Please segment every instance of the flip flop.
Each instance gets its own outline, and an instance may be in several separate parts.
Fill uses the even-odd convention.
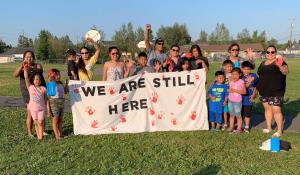
[[[282,133],[276,132],[271,136],[274,137],[278,137],[282,136]]]

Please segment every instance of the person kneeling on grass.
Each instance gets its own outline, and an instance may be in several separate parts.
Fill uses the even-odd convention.
[[[251,70],[253,70],[253,64],[248,61],[244,61],[241,65],[241,68],[243,75],[242,79],[244,80],[246,88],[246,94],[242,95],[243,98],[242,103],[242,117],[243,117],[245,121],[245,125],[244,132],[249,133],[250,117],[251,117],[253,101],[254,101],[256,93],[256,86],[258,79],[256,74],[255,73],[251,73]]]
[[[240,68],[233,68],[230,83],[229,81],[229,85],[228,94],[229,92],[228,99],[228,105],[230,116],[230,121],[229,119],[230,127],[229,129],[228,127],[228,132],[233,133],[241,133],[242,131],[242,120],[241,116],[242,102],[242,94],[246,94],[246,90],[244,81],[241,78],[240,80],[241,75],[241,71]],[[237,119],[237,128],[238,129],[234,130],[234,126],[235,116]]]
[[[39,140],[43,139],[44,127],[44,115],[48,101],[47,100],[47,91],[45,87],[41,85],[41,76],[39,73],[35,73],[29,80],[28,71],[28,65],[25,65],[24,70],[24,75],[26,86],[28,90],[30,99],[27,107],[31,114],[34,123],[38,141]]]
[[[64,99],[65,93],[65,89],[60,79],[60,71],[56,69],[50,69],[48,73],[49,82],[50,81],[54,81],[56,84],[56,88],[55,90],[56,92],[54,96],[50,96],[49,99],[49,104],[48,108],[50,109],[48,112],[48,116],[52,116],[52,128],[54,133],[57,140],[60,140],[62,137],[62,122],[64,111],[64,104],[65,100]]]
[[[226,105],[227,99],[227,85],[224,84],[225,75],[224,72],[220,71],[217,71],[215,74],[215,83],[209,88],[208,95],[210,99],[209,102],[209,121],[211,124],[211,130],[214,131],[219,131],[222,123],[222,118],[223,106]],[[217,123],[216,127],[215,124],[215,123]]]

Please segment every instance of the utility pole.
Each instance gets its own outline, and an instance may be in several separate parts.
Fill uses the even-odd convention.
[[[289,48],[292,48],[292,43],[293,35],[292,37],[293,33],[293,29],[294,23],[293,24],[294,18],[290,18],[289,21]]]

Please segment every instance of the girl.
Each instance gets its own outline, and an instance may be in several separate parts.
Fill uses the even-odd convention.
[[[189,59],[185,57],[184,57],[180,60],[179,64],[179,68],[177,69],[181,72],[182,71],[190,71],[191,69],[191,67]]]
[[[202,52],[199,46],[200,45],[192,45],[190,49],[190,53],[191,52],[193,56],[191,66],[192,64],[192,68],[193,70],[196,69],[200,69],[204,68],[206,73],[207,72],[208,72],[209,63],[207,58],[205,57],[203,57]]]
[[[36,135],[37,133],[37,139],[40,140],[43,138],[44,126],[44,113],[46,109],[47,100],[46,89],[44,86],[41,86],[41,76],[39,73],[35,73],[29,80],[28,71],[28,65],[24,65],[24,74],[26,86],[28,90],[30,98],[28,106],[27,105],[28,109],[29,110],[35,125]]]
[[[52,128],[54,133],[57,140],[60,140],[62,137],[62,121],[64,110],[64,99],[65,93],[64,89],[65,89],[61,81],[60,80],[60,71],[56,69],[50,69],[48,74],[49,76],[49,81],[53,81],[56,82],[56,91],[55,96],[50,96],[49,99],[49,104],[48,108],[51,110],[48,113],[49,116],[52,116]]]
[[[244,60],[243,59],[239,57],[240,48],[239,44],[235,43],[234,43],[230,45],[228,49],[229,56],[225,59],[227,60],[231,60],[233,64],[233,68],[240,68],[241,64]],[[255,65],[253,57],[254,55],[253,49],[249,48],[248,47],[246,51],[246,55],[245,55],[247,59],[244,59],[248,61],[252,64],[253,68],[255,68]]]
[[[229,83],[229,87],[228,92],[229,93],[228,98],[228,105],[230,116],[229,122],[230,126],[228,129],[229,132],[237,133],[241,133],[242,131],[242,120],[241,116],[242,102],[242,94],[246,94],[246,90],[244,82],[241,78],[240,80],[241,75],[241,71],[240,68],[233,68],[232,71],[231,75],[231,79]],[[234,122],[235,118],[234,117],[238,118],[237,119],[237,128],[238,129],[234,130]]]

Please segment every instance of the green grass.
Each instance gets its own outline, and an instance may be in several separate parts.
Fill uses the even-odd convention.
[[[132,134],[120,134],[89,136],[76,136],[72,134],[72,122],[71,115],[67,113],[64,119],[64,128],[63,133],[69,136],[61,141],[56,141],[52,133],[42,141],[27,138],[25,130],[25,114],[24,109],[18,108],[0,108],[0,174],[300,174],[299,164],[300,160],[300,139],[299,134],[286,132],[281,139],[291,142],[293,149],[288,152],[272,153],[260,150],[259,147],[264,140],[268,139],[269,135],[263,135],[259,130],[252,130],[250,134],[230,135],[225,132],[214,133],[209,131],[179,132],[163,132]],[[50,122],[47,118],[47,130],[50,130]]]

